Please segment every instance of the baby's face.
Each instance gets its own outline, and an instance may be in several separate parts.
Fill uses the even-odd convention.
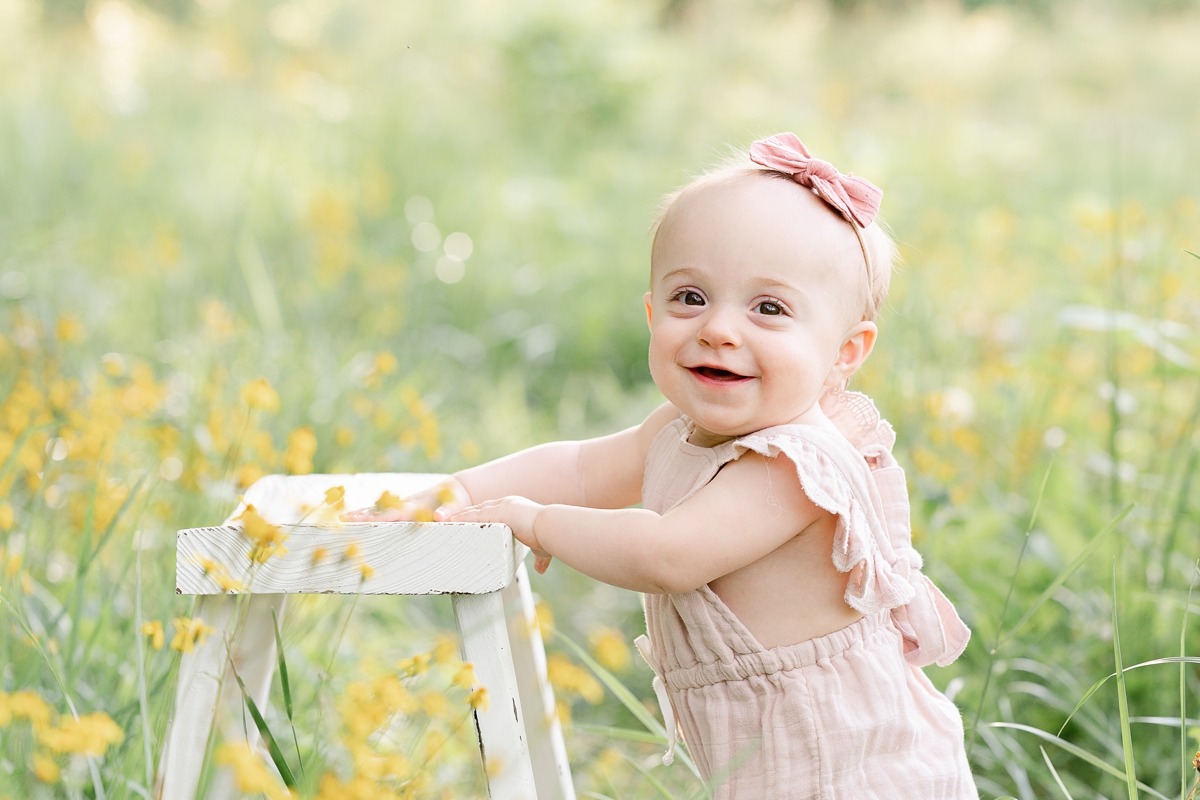
[[[858,322],[864,268],[857,239],[848,224],[805,189],[779,179],[741,176],[690,188],[675,200],[659,228],[652,254],[651,291],[645,296],[651,331],[649,360],[652,376],[665,397],[697,424],[695,443],[718,441],[783,423],[817,421],[820,416],[818,401],[827,389],[842,382],[846,376],[839,366],[846,338]]]

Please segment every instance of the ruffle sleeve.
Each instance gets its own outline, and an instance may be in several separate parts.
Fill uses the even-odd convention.
[[[922,559],[911,543],[910,509],[904,473],[891,454],[896,434],[866,395],[846,391],[822,407],[839,432],[804,424],[765,429],[732,442],[740,454],[750,450],[771,459],[783,454],[794,466],[803,489],[815,505],[838,517],[832,556],[834,566],[849,577],[844,601],[864,615],[889,610],[905,641],[905,659],[917,666],[950,664],[963,651],[971,634],[943,593],[921,571]]]

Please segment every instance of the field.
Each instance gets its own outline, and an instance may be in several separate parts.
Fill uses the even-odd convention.
[[[913,499],[917,547],[974,632],[962,659],[929,675],[962,708],[973,769],[983,798],[1186,798],[1195,793],[1200,735],[1199,354],[1200,188],[1200,12],[1185,3],[727,2],[723,0],[426,3],[46,2],[0,0],[0,798],[149,798],[180,657],[206,630],[174,588],[174,530],[220,522],[257,476],[285,472],[447,471],[548,439],[585,437],[631,424],[660,402],[645,368],[648,228],[660,197],[734,148],[779,130],[795,130],[819,155],[884,187],[883,213],[904,255],[873,357],[856,381],[895,425]],[[307,597],[292,604],[280,631],[294,705],[277,692],[267,713],[300,797],[483,797],[469,714],[474,683],[457,658],[449,602]],[[629,646],[642,627],[639,598],[555,567],[535,581],[579,796],[594,798],[704,797],[688,767],[658,765],[663,744],[630,709],[654,708],[649,672]],[[248,796],[286,796],[274,765],[213,741],[208,765],[233,764]]]

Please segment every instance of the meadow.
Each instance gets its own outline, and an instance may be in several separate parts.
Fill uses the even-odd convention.
[[[895,425],[913,499],[914,531],[930,575],[955,601],[974,634],[962,659],[929,675],[960,707],[982,798],[1193,798],[1200,734],[1200,510],[1193,491],[1200,469],[1200,301],[1199,10],[1174,2],[861,3],[680,1],[370,3],[348,0],[48,3],[0,0],[0,798],[149,798],[180,657],[206,630],[174,588],[174,530],[221,522],[248,485],[264,473],[444,472],[551,438],[580,438],[631,424],[660,402],[645,368],[648,229],[660,196],[755,137],[793,129],[819,154],[885,188],[883,213],[904,255],[872,358],[856,380]],[[267,714],[300,797],[477,798],[485,793],[469,717],[473,683],[458,657],[448,601],[297,598],[280,628],[294,705],[278,691]],[[684,763],[661,767],[662,737],[641,722],[654,705],[649,672],[629,646],[642,627],[639,598],[555,567],[534,581],[579,796],[591,798],[703,798],[705,790]],[[287,797],[274,765],[214,740],[207,763],[233,765],[247,796]]]

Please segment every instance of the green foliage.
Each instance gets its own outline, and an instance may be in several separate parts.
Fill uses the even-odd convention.
[[[0,718],[22,689],[35,692],[65,726],[73,713],[104,712],[125,734],[97,755],[47,751],[25,716],[0,726],[0,796],[133,795],[147,790],[171,701],[174,656],[142,631],[190,613],[173,591],[173,530],[221,521],[244,486],[262,472],[443,471],[553,437],[582,437],[633,423],[658,402],[644,365],[648,230],[661,196],[756,136],[792,129],[828,159],[885,187],[884,213],[904,253],[875,354],[859,379],[899,430],[898,458],[908,467],[918,548],[975,633],[963,658],[930,676],[964,709],[973,766],[983,797],[1182,796],[1191,785],[1197,706],[1195,492],[1200,450],[1195,298],[1200,202],[1196,193],[1200,16],[1185,4],[995,2],[976,4],[625,2],[275,3],[15,2],[0,4],[0,689]],[[317,787],[320,768],[345,771],[357,756],[335,750],[337,698],[425,648],[450,624],[447,605],[316,598],[292,605],[278,632],[284,693],[254,721],[277,734],[290,727],[302,786]],[[689,769],[654,767],[663,743],[635,703],[653,703],[648,671],[553,644],[562,658],[595,659],[605,699],[560,687],[581,796],[691,796],[701,789]],[[637,598],[556,567],[536,585],[571,643],[608,624],[634,637],[642,625]],[[470,733],[414,732],[407,754],[439,788],[480,787]]]

